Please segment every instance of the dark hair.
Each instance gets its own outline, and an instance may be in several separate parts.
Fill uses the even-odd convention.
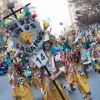
[[[7,52],[7,54],[10,58],[10,52]]]
[[[20,59],[21,57],[21,53],[18,53],[17,55]]]
[[[87,38],[90,36],[92,35],[87,35]]]
[[[45,42],[49,42],[51,47],[53,44],[52,42],[48,41]],[[43,50],[45,50],[44,47],[45,41],[43,44]]]
[[[45,41],[48,42],[49,42],[52,47],[53,43],[54,42],[52,42],[48,40],[49,41]],[[43,43],[44,45],[45,43],[45,42]]]

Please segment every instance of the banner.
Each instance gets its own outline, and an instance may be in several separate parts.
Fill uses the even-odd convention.
[[[8,27],[9,34],[16,46],[16,47],[22,51],[23,51],[29,54],[34,54],[36,50],[37,52],[38,50],[36,49],[40,49],[41,45],[42,46],[44,38],[44,34],[45,34],[44,32],[36,20],[31,18],[32,17],[27,17],[22,20],[17,19],[11,22],[11,23]]]

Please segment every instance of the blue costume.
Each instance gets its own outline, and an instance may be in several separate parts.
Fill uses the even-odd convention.
[[[11,59],[9,54],[7,52],[6,57],[6,59],[8,64],[8,68],[10,68],[13,62],[13,60]]]
[[[64,44],[64,49],[65,53],[67,49],[68,50],[71,51],[71,47],[67,44]]]

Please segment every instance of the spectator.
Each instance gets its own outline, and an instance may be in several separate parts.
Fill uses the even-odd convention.
[[[92,38],[91,35],[87,35],[87,41],[85,43],[85,49],[89,49],[91,45],[91,43],[94,41],[90,38]]]

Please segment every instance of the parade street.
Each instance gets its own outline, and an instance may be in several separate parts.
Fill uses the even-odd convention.
[[[92,94],[91,95],[92,100],[100,100],[100,76],[97,72],[96,74],[92,68],[90,68],[88,69],[89,75],[89,81],[91,89]],[[11,95],[12,91],[10,86],[8,82],[8,76],[6,75],[7,76],[0,77],[0,100],[12,100],[11,97]],[[67,93],[71,100],[83,100],[84,95],[80,94],[78,90],[77,90],[72,93],[71,94],[67,92]],[[36,100],[42,100],[41,95],[41,93],[33,88],[33,92],[35,99]]]

